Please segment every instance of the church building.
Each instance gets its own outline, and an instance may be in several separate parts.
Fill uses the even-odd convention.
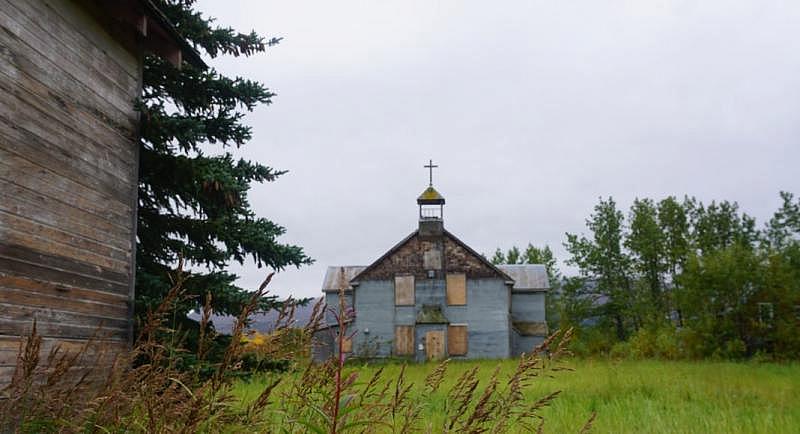
[[[445,229],[443,218],[445,199],[433,186],[432,181],[418,198],[419,214],[418,228],[368,266],[332,266],[327,269],[322,288],[328,308],[338,309],[340,293],[345,297],[345,305],[353,311],[346,329],[342,352],[361,357],[398,357],[421,361],[448,358],[508,358],[528,352],[548,335],[545,317],[545,296],[549,288],[547,273],[543,265],[495,265]],[[329,317],[327,326],[320,332],[314,359],[321,360],[336,354],[338,346],[334,344],[338,325]],[[435,167],[431,162],[427,167],[431,170]]]

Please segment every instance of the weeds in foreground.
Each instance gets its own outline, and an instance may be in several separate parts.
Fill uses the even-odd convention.
[[[248,432],[321,433],[430,432],[497,433],[524,430],[542,432],[544,420],[540,411],[559,395],[557,391],[534,400],[526,399],[524,392],[537,377],[564,369],[557,363],[566,353],[571,331],[556,333],[519,360],[515,372],[507,378],[501,378],[497,369],[480,391],[476,367],[462,374],[447,394],[442,411],[447,417],[439,427],[421,417],[448,374],[448,359],[434,368],[421,384],[408,383],[403,368],[395,378],[384,377],[382,368],[367,379],[361,379],[358,370],[345,366],[344,344],[355,333],[347,330],[353,311],[341,302],[336,310],[316,304],[310,322],[300,329],[294,327],[292,303],[287,303],[274,330],[262,337],[258,348],[269,358],[293,362],[291,371],[276,375],[250,403],[237,402],[232,392],[232,373],[241,370],[247,320],[265,294],[272,275],[268,276],[238,317],[227,349],[211,375],[202,375],[200,370],[182,370],[174,363],[174,349],[164,343],[166,318],[173,304],[183,296],[181,273],[167,297],[155,311],[149,312],[131,352],[113,358],[103,351],[102,338],[92,339],[80,351],[67,352],[56,346],[42,359],[42,339],[34,328],[21,345],[13,379],[0,395],[0,427],[13,432],[115,432],[178,433],[244,431]],[[322,364],[309,363],[310,348],[326,311],[333,314],[340,332],[336,335],[337,355]],[[204,360],[212,336],[205,332],[212,313],[208,302],[203,309],[197,359]],[[580,431],[588,433],[594,417]]]

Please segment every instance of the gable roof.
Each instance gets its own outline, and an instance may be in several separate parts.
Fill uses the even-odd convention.
[[[460,247],[469,252],[472,257],[476,259],[491,270],[495,274],[509,283],[513,282],[512,278],[502,270],[490,262],[482,255],[478,253],[454,235],[445,229],[443,232],[444,236]],[[356,283],[362,279],[362,278],[381,264],[387,259],[416,237],[419,233],[418,229],[414,231],[390,249],[370,265],[366,267],[353,277],[350,282]]]
[[[463,248],[469,252],[487,266],[494,270],[497,274],[508,282],[510,283],[514,280],[510,276],[501,269],[491,262],[484,256],[477,252],[462,241],[454,235],[445,229],[444,234],[449,237],[455,242]]]
[[[348,291],[352,290],[350,282],[354,277],[366,268],[366,266],[329,266],[326,271],[322,287],[322,292],[338,292],[341,290]]]
[[[543,264],[516,264],[514,265],[499,265],[498,267],[510,276],[514,282],[512,289],[516,291],[546,291],[550,288],[547,270]]]
[[[364,274],[370,271],[376,267],[381,263],[413,238],[418,234],[418,230],[414,230],[413,232],[404,238],[394,246],[391,248],[376,260],[362,270],[351,279],[351,282],[357,282],[362,276]]]

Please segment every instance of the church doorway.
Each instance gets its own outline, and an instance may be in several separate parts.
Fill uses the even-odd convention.
[[[430,361],[433,360],[442,360],[445,356],[445,335],[443,330],[434,330],[426,332],[425,337],[426,360]]]

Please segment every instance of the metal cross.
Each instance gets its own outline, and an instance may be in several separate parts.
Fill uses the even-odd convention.
[[[440,166],[432,164],[432,160],[429,160],[429,164],[424,166],[424,167],[429,169],[429,185],[432,186],[432,173],[434,168],[438,168]]]

